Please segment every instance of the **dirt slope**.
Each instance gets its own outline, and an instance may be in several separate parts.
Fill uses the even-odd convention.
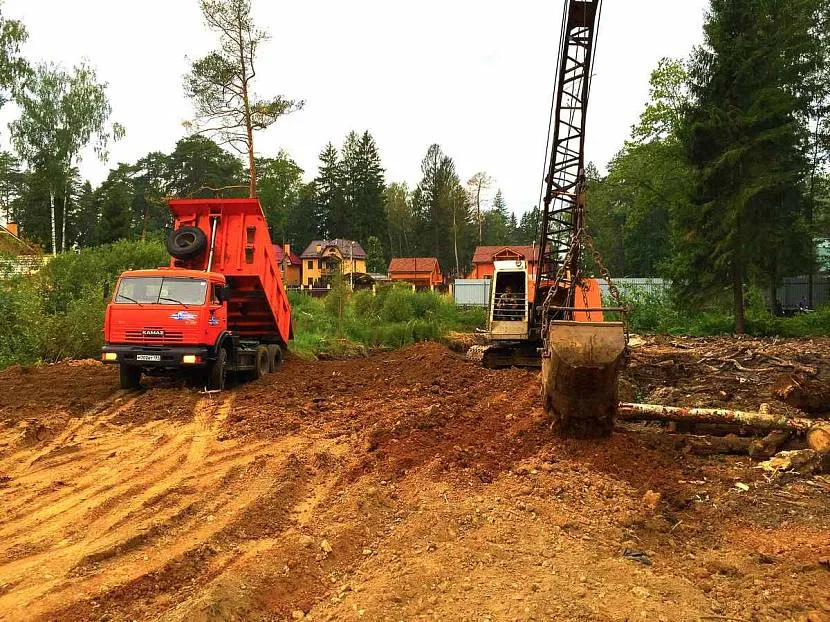
[[[145,392],[120,392],[113,370],[90,362],[0,372],[0,620],[290,620],[304,615],[317,620],[830,620],[830,478],[765,477],[747,457],[698,457],[681,452],[650,434],[623,429],[604,442],[553,439],[541,412],[537,376],[521,370],[484,371],[437,345],[419,345],[403,351],[354,361],[310,362],[291,359],[279,374],[211,397],[164,382]],[[748,373],[712,360],[699,363],[698,347],[734,354],[735,342],[673,344],[664,341],[642,344],[633,357],[628,389],[644,397],[660,390],[677,404],[686,398],[752,408],[756,399],[791,408],[774,400],[774,384],[793,369]],[[818,377],[830,371],[829,341],[775,345],[783,360],[818,367]],[[762,368],[756,350],[739,353],[740,366]],[[626,547],[646,557],[624,558]],[[722,375],[722,380],[702,380],[701,374]],[[688,390],[708,381],[712,390]]]

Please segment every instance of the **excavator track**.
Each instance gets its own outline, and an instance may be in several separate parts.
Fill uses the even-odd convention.
[[[497,369],[513,367],[540,368],[542,364],[536,343],[517,342],[504,345],[498,344],[471,347],[467,353],[467,360],[480,365],[488,369]]]

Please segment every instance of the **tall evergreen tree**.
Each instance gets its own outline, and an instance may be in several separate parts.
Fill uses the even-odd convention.
[[[412,202],[415,225],[414,229],[415,237],[414,251],[420,254],[427,254],[437,257],[441,266],[455,266],[459,268],[468,262],[466,250],[469,246],[470,225],[469,204],[467,195],[460,183],[453,160],[444,154],[438,144],[432,144],[429,148],[421,166],[423,178],[412,195]]]
[[[798,187],[808,166],[804,156],[805,132],[801,120],[810,100],[804,87],[817,62],[818,40],[812,28],[818,13],[825,8],[823,0],[713,0],[705,26],[705,45],[696,51],[691,68],[691,89],[697,103],[690,116],[687,140],[689,158],[700,176],[693,204],[678,213],[679,233],[674,273],[681,292],[689,301],[711,296],[723,287],[731,287],[736,333],[745,332],[744,291],[746,281],[763,274],[767,283],[775,284],[782,263],[794,263],[793,251],[809,249],[810,242],[801,223],[803,207]]]
[[[322,224],[322,233],[328,238],[341,238],[346,237],[349,227],[346,197],[344,191],[343,167],[340,161],[338,152],[332,143],[328,143],[321,152],[319,156],[320,164],[315,182],[315,195],[318,201],[319,218]]]
[[[0,213],[7,222],[10,219],[13,202],[21,195],[23,188],[23,174],[20,168],[20,160],[10,152],[6,151],[0,151]]]
[[[131,226],[131,208],[134,197],[130,184],[121,174],[112,175],[98,188],[96,192],[101,211],[99,233],[99,240],[102,244],[130,238]]]
[[[494,197],[491,209],[485,212],[483,216],[483,243],[490,246],[497,245],[505,245],[510,243],[512,238],[509,227],[510,215],[501,189],[499,189]]]
[[[76,243],[82,247],[88,247],[93,246],[98,243],[99,225],[99,211],[98,200],[89,181],[85,181],[80,190],[77,202],[78,206],[76,217]]]
[[[406,183],[393,182],[385,189],[384,198],[384,207],[388,230],[387,232],[390,256],[409,256],[411,252],[411,244],[413,240],[414,224],[414,217],[410,193]]]
[[[285,229],[285,238],[287,242],[291,242],[300,254],[315,238],[327,237],[323,222],[320,217],[319,207],[320,203],[317,193],[316,183],[312,182],[299,187],[297,202],[294,208],[289,211],[287,215]]]

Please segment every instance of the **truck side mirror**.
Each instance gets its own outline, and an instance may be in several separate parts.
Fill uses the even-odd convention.
[[[231,298],[231,289],[229,285],[225,285],[217,289],[217,292],[216,292],[218,300],[223,303],[229,301]]]

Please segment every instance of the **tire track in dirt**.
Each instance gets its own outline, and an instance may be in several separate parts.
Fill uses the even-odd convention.
[[[13,486],[1,489],[4,496],[21,500],[0,510],[0,548],[12,554],[0,559],[0,618],[16,619],[24,606],[27,617],[43,614],[83,595],[107,588],[99,575],[106,566],[107,584],[133,581],[184,555],[228,526],[237,516],[271,489],[274,473],[287,458],[280,455],[303,444],[292,437],[281,443],[221,443],[216,434],[233,406],[233,393],[218,398],[204,397],[196,403],[190,423],[180,424],[156,421],[142,426],[108,428],[107,422],[122,415],[140,399],[140,395],[123,404],[101,406],[24,460],[15,458],[11,472]],[[70,453],[58,451],[58,444],[95,430],[95,446]],[[121,558],[149,548],[153,550],[119,573]],[[221,485],[231,479],[239,489],[239,478],[247,480],[239,494],[221,494]],[[70,491],[54,490],[55,480],[72,482]],[[26,467],[38,463],[38,468],[27,473]],[[38,508],[28,503],[38,498]]]

